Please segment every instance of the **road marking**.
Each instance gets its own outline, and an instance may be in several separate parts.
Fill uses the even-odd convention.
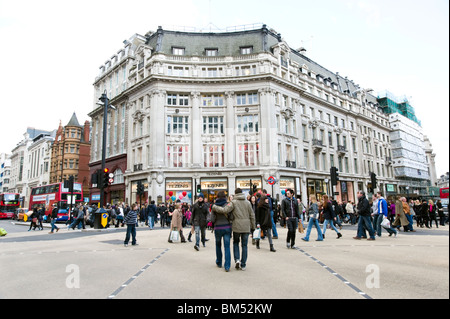
[[[166,253],[170,250],[167,248],[160,254],[155,258],[143,267],[133,276],[123,284],[115,291],[106,298],[109,299],[113,299],[125,288],[129,285],[135,280],[151,266],[157,261]]]
[[[300,248],[297,247],[296,249],[301,252],[305,255],[313,260],[320,265],[329,272],[340,280],[350,288],[354,290],[359,294],[365,298],[368,299],[374,299],[368,295],[361,290],[357,287],[352,284],[332,269],[320,261],[318,260],[308,253]]]

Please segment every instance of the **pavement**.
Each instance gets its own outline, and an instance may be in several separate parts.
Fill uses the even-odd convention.
[[[388,237],[386,233],[375,241],[355,240],[356,226],[344,225],[342,239],[337,239],[333,230],[328,228],[326,240],[322,242],[314,241],[318,233],[313,229],[310,243],[300,240],[304,235],[297,232],[296,249],[287,249],[285,243],[287,229],[278,227],[279,239],[274,240],[276,252],[270,252],[268,240],[262,240],[260,251],[250,244],[246,271],[235,270],[232,256],[232,267],[230,273],[216,266],[214,234],[207,230],[208,243],[198,251],[194,251],[194,243],[168,243],[169,229],[137,227],[138,246],[124,247],[125,228],[98,230],[88,228],[84,231],[61,229],[58,233],[50,234],[46,231],[15,231],[0,239],[0,298],[79,299],[83,298],[104,299],[224,299],[265,300],[288,299],[449,299],[449,226],[430,229],[419,229],[414,233],[402,233],[396,238]],[[183,231],[186,238],[190,229],[186,227]],[[27,227],[21,225],[16,223],[14,227]]]

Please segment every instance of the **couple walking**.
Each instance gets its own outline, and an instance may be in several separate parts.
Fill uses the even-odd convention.
[[[224,243],[225,259],[224,267],[226,272],[230,271],[231,264],[231,253],[230,248],[231,236],[233,232],[233,252],[236,265],[235,268],[245,270],[248,254],[248,239],[251,232],[256,228],[255,221],[255,217],[250,202],[246,198],[241,189],[238,187],[235,191],[235,196],[231,202],[227,202],[225,191],[220,191],[216,200],[212,208],[211,220],[214,226],[216,246],[216,265],[221,269],[223,260],[222,247],[222,238]],[[240,251],[239,245],[241,242],[242,255]]]

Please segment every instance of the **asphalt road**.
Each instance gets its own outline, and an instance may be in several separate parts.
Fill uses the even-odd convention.
[[[207,232],[208,241],[205,248],[195,251],[192,243],[167,243],[169,229],[139,227],[137,234],[139,245],[124,247],[123,242],[125,235],[124,229],[100,231],[75,231],[63,229],[54,234],[48,234],[48,229],[28,232],[28,227],[15,225],[8,221],[0,221],[0,226],[10,233],[0,239],[0,298],[77,299],[81,298],[98,299],[248,299],[252,300],[279,299],[436,299],[449,299],[449,225],[434,229],[418,229],[416,233],[402,233],[396,238],[388,237],[386,233],[375,241],[351,239],[356,233],[356,227],[345,225],[342,231],[343,237],[337,240],[333,230],[327,229],[327,239],[322,242],[315,242],[316,233],[313,228],[310,243],[299,240],[304,235],[297,233],[297,249],[287,249],[285,245],[286,229],[279,227],[279,239],[274,241],[277,252],[270,252],[267,240],[262,241],[260,251],[250,244],[246,271],[235,270],[233,261],[230,273],[215,266],[214,234]],[[184,233],[186,237],[189,229],[185,228]]]

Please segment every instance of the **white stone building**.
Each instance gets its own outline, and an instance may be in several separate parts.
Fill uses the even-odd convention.
[[[46,185],[50,184],[50,175],[51,153],[52,144],[55,139],[56,130],[49,134],[47,133],[42,133],[37,136],[32,140],[32,144],[28,148],[28,165],[27,175],[28,185],[28,189],[27,193],[31,195],[31,189],[35,187]]]
[[[97,169],[101,159],[102,139],[103,107],[96,104],[102,93],[106,91],[116,109],[108,112],[107,143],[107,165],[113,173],[118,168],[123,179],[122,195],[107,196],[109,202],[119,197],[129,203],[137,201],[136,186],[139,180],[145,184],[146,197],[160,202],[174,198],[189,202],[195,195],[197,185],[201,185],[202,192],[212,198],[220,189],[232,194],[238,186],[248,193],[251,183],[272,193],[272,189],[267,180],[271,175],[278,180],[273,189],[274,197],[282,198],[283,190],[291,187],[305,202],[309,194],[316,194],[319,198],[326,193],[331,194],[330,169],[333,165],[339,169],[340,181],[336,189],[339,194],[336,199],[355,201],[357,189],[369,190],[370,172],[377,173],[378,187],[388,194],[398,190],[392,166],[389,119],[378,106],[376,97],[346,78],[330,71],[308,58],[303,50],[294,50],[274,31],[263,25],[258,29],[238,32],[214,33],[176,32],[158,28],[157,32],[133,36],[120,51],[104,64],[94,84],[94,109],[90,114],[92,121],[91,174]],[[126,163],[125,170],[119,167],[122,162]],[[92,194],[99,190],[91,189]]]
[[[15,193],[19,193],[20,195],[21,207],[28,208],[29,198],[30,194],[29,179],[32,167],[36,162],[33,162],[33,158],[29,151],[34,139],[41,135],[50,135],[51,132],[28,127],[26,132],[24,133],[24,137],[16,146],[12,151],[11,158],[11,173],[9,191]]]
[[[0,156],[0,193],[3,193],[8,192],[9,188],[10,181],[11,175],[11,158],[10,160],[11,154],[1,153]]]

